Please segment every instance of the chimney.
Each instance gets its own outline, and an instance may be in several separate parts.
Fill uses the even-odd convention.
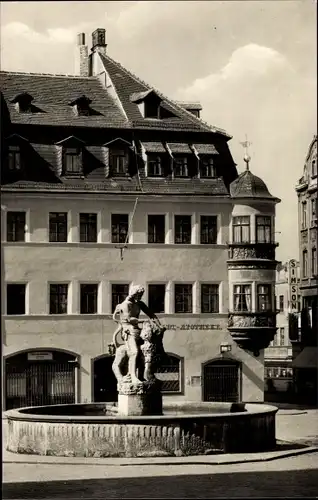
[[[92,48],[91,50],[93,53],[96,52],[100,53],[102,55],[106,55],[106,46],[107,48],[106,40],[106,33],[105,29],[100,28],[95,30],[92,34]]]
[[[81,33],[77,35],[77,50],[76,65],[77,65],[76,69],[76,73],[80,75],[80,76],[87,77],[89,76],[89,69],[88,48],[86,44],[85,46],[85,33]]]

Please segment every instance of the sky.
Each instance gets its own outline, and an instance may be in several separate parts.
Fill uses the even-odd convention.
[[[97,28],[105,28],[109,55],[142,79],[172,99],[198,101],[203,105],[202,118],[212,125],[223,128],[233,137],[228,143],[239,172],[244,169],[242,142],[247,134],[250,143],[251,171],[265,181],[271,193],[283,200],[277,207],[276,238],[279,243],[277,258],[284,261],[298,257],[297,204],[295,186],[302,175],[306,155],[313,135],[317,133],[317,35],[316,0],[175,1],[171,1],[7,2],[1,2],[1,70],[12,71],[75,74],[76,33],[85,32],[90,47],[92,32]]]

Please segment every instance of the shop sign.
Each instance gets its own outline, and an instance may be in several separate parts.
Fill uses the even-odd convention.
[[[38,351],[36,352],[32,352],[28,353],[27,357],[28,361],[36,361],[49,360],[53,360],[53,353],[49,352]]]
[[[297,273],[297,262],[293,259],[289,261],[288,273],[289,293],[289,298],[290,312],[296,312],[298,311],[299,289],[299,279]]]

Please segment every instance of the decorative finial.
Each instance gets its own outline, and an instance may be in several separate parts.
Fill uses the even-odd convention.
[[[239,143],[244,147],[245,151],[245,155],[244,155],[243,159],[246,164],[246,169],[248,172],[249,168],[249,163],[251,159],[251,158],[248,152],[248,148],[252,143],[248,141],[247,134],[246,135],[246,140],[242,142]]]

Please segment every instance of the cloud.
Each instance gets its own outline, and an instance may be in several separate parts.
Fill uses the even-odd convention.
[[[13,22],[4,26],[1,31],[1,37],[5,42],[8,40],[13,40],[20,41],[20,43],[27,41],[33,43],[74,43],[74,28],[67,29],[59,28],[54,29],[49,29],[44,33],[40,33],[32,29],[27,25],[23,23],[17,22]]]
[[[226,65],[217,72],[195,80],[191,85],[183,89],[179,89],[178,93],[186,99],[195,97],[195,94],[199,94],[214,90],[219,91],[222,86],[242,85],[243,88],[250,87],[252,82],[253,86],[256,79],[261,80],[272,78],[274,74],[285,72],[292,72],[293,68],[285,57],[274,49],[254,44],[249,44],[235,50]]]

